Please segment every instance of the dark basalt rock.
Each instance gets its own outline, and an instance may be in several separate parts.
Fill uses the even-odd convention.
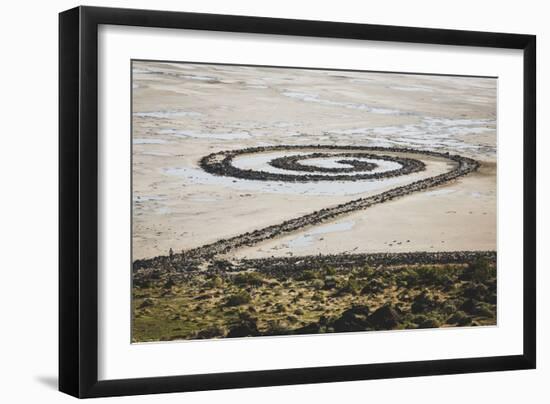
[[[248,319],[241,321],[241,323],[231,328],[226,337],[230,338],[243,337],[256,336],[260,335],[257,326],[257,322],[252,319]]]
[[[469,314],[475,314],[476,312],[476,306],[477,302],[475,300],[471,299],[468,299],[464,301],[465,302],[461,305],[460,309],[465,312]]]
[[[295,330],[294,331],[295,334],[317,334],[321,332],[321,324],[317,323],[311,323],[306,325]]]
[[[391,305],[387,304],[377,309],[373,314],[369,316],[368,321],[370,325],[376,330],[387,330],[394,329],[399,324],[400,320],[400,316],[398,313]]]
[[[343,312],[339,318],[332,322],[331,326],[333,327],[335,332],[349,332],[353,331],[366,330],[369,325],[368,317],[369,319],[369,308],[366,306],[355,306]]]
[[[205,339],[220,338],[225,336],[226,331],[224,328],[220,327],[211,327],[204,330],[199,331],[196,336],[197,339]]]
[[[336,288],[337,284],[336,280],[333,278],[326,278],[324,282],[323,289],[328,290]]]

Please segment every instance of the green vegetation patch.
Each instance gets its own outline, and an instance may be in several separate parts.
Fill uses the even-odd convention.
[[[470,263],[446,265],[418,265],[341,267],[307,268],[285,276],[262,273],[261,269],[238,272],[227,271],[179,273],[156,273],[146,280],[138,279],[134,281],[132,308],[133,312],[132,338],[134,342],[187,339],[200,339],[363,331],[490,325],[496,325],[496,263],[482,258]]]

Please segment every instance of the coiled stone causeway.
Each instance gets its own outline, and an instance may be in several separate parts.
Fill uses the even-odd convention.
[[[405,175],[425,170],[425,164],[417,159],[372,153],[376,152],[402,152],[402,149],[393,150],[389,148],[358,146],[327,146],[319,145],[297,146],[284,145],[279,146],[256,147],[217,152],[203,157],[200,162],[202,169],[212,174],[243,179],[267,181],[299,182],[320,181],[350,181],[380,179]],[[241,168],[234,165],[236,158],[251,157],[272,152],[291,152],[288,156],[277,157],[270,160],[268,164],[279,172]],[[397,168],[389,169],[381,169],[380,164],[391,162]],[[328,166],[319,165],[319,161],[328,160],[334,165]]]

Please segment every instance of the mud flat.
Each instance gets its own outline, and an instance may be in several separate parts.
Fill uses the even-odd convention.
[[[234,257],[238,259],[271,256],[279,257],[284,256],[336,253],[341,252],[365,252],[369,253],[386,252],[430,251],[456,251],[472,249],[495,250],[497,241],[497,227],[495,211],[496,203],[494,164],[484,163],[477,171],[448,184],[441,185],[429,190],[409,195],[405,198],[389,201],[326,223],[323,227],[308,229],[236,251]]]
[[[200,168],[200,160],[205,156],[223,151],[263,146],[324,144],[412,148],[457,154],[480,161],[483,167],[496,162],[496,80],[482,79],[298,70],[265,69],[169,63],[134,62],[133,133],[133,260],[167,254],[170,248],[178,252],[265,227],[324,208],[371,195],[419,178],[431,169],[429,160],[425,172],[378,181],[336,182],[328,186],[319,182],[295,183],[276,181],[257,181],[211,175]],[[473,229],[480,226],[480,218],[496,217],[496,174],[484,181],[472,181],[478,174],[472,174],[451,185],[454,192],[424,200],[430,205],[450,204],[451,215],[434,208],[433,218],[428,217],[429,207],[422,212],[423,222],[417,229],[425,235],[424,239],[411,239],[406,233],[383,237],[385,242],[408,237],[411,250],[425,250],[439,242],[441,231],[465,236],[454,239],[447,238],[442,248],[459,249],[496,248],[495,232],[489,229],[494,221],[483,221],[483,237],[472,238]],[[374,234],[401,230],[399,225],[388,226],[381,221],[367,223]],[[484,209],[480,214],[471,214],[465,202],[470,194],[476,195],[475,203]],[[352,226],[345,239],[358,239],[365,236],[360,226]],[[359,247],[369,251],[379,251],[383,246],[370,241]],[[406,216],[405,199],[385,206],[397,205],[396,212]],[[421,203],[421,193],[406,198]],[[266,256],[277,255],[269,246],[265,252]],[[246,253],[258,257],[261,251],[252,250]],[[420,211],[420,207],[408,216],[409,220]],[[382,213],[376,217],[391,217],[391,213]],[[445,230],[445,219],[452,220]]]

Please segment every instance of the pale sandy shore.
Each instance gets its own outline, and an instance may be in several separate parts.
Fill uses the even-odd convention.
[[[496,223],[494,197],[488,190],[484,195],[478,190],[490,188],[492,180],[486,172],[492,169],[484,167],[481,172],[437,188],[371,207],[366,210],[353,213],[342,219],[298,232],[292,235],[262,243],[253,247],[243,248],[233,255],[238,258],[259,258],[267,256],[313,255],[331,253],[350,252],[357,253],[430,251],[483,250],[494,250],[496,246]]]
[[[290,184],[219,177],[204,172],[198,165],[200,158],[213,152],[267,145],[303,145],[314,144],[406,147],[456,153],[473,158],[483,163],[481,170],[447,185],[355,212],[332,223],[327,223],[235,252],[231,257],[261,257],[341,252],[496,250],[496,81],[491,79],[254,68],[145,62],[134,62],[133,103],[133,259],[165,255],[171,249],[181,251],[306,214],[319,209],[369,195],[447,170],[448,163],[426,157],[427,171],[390,180],[353,182],[340,184],[301,183]]]

